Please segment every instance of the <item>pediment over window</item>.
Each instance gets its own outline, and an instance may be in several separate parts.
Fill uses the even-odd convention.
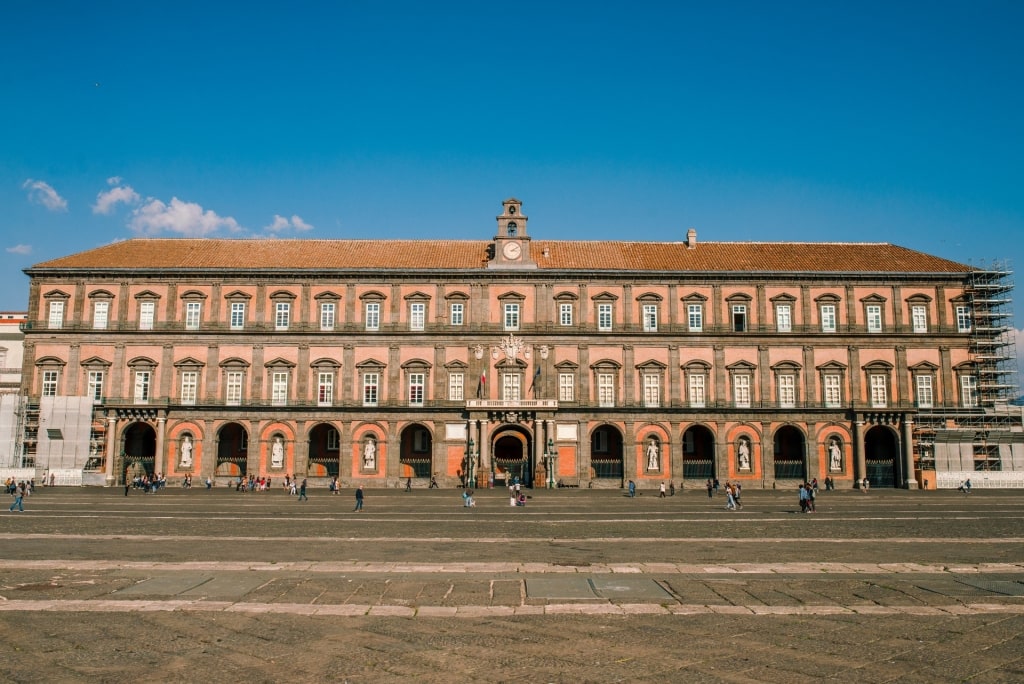
[[[386,364],[378,360],[371,358],[358,363],[357,363],[355,367],[360,370],[380,370],[385,368]]]
[[[596,294],[591,297],[592,301],[616,301],[619,297],[612,293],[607,291],[603,291],[603,292]]]
[[[777,372],[797,372],[802,369],[802,365],[794,361],[789,360],[785,360],[770,366],[770,370]]]
[[[651,359],[636,365],[636,368],[642,371],[663,371],[667,369],[667,365],[656,360]]]
[[[91,299],[113,299],[115,295],[111,292],[107,290],[103,289],[97,289],[89,293],[88,296]]]
[[[341,300],[342,296],[332,291],[325,291],[315,295],[314,299],[318,301],[325,300]]]
[[[469,295],[467,293],[460,291],[455,291],[449,293],[445,295],[445,300],[465,301],[469,299]]]
[[[161,298],[161,295],[157,293],[150,290],[145,290],[135,294],[134,297],[137,300],[157,300]]]
[[[60,366],[62,367],[66,365],[66,361],[54,356],[45,356],[35,361],[35,366]]]
[[[841,301],[838,295],[831,293],[825,293],[815,298],[814,301],[818,303],[831,304],[836,304]]]
[[[704,373],[709,372],[712,366],[709,362],[702,360],[691,360],[680,367],[691,373]]]
[[[507,357],[495,365],[496,368],[506,370],[510,370],[514,369],[519,370],[525,370],[527,367],[527,363],[521,359],[518,358],[514,359],[508,359]]]
[[[906,302],[913,304],[926,304],[932,302],[932,297],[926,294],[921,293],[917,293],[906,298]]]
[[[264,366],[267,368],[293,368],[297,365],[293,362],[288,360],[281,357],[278,357],[274,359],[265,363]]]
[[[404,370],[419,370],[428,369],[432,367],[430,363],[423,359],[415,358],[402,363],[400,367]]]
[[[908,367],[911,372],[933,372],[938,370],[939,366],[933,363],[927,361],[923,361]]]
[[[194,368],[203,367],[205,364],[201,361],[193,357],[187,357],[173,363],[173,366],[177,368]]]
[[[522,301],[526,299],[525,295],[519,293],[515,291],[508,291],[496,297],[499,301],[510,300],[517,300]]]
[[[61,290],[56,289],[48,292],[42,296],[46,299],[70,299],[71,295]]]
[[[591,364],[590,368],[596,370],[618,370],[622,368],[621,364],[614,360],[610,359],[603,359]]]
[[[740,371],[746,371],[751,372],[756,370],[757,366],[749,361],[742,360],[728,365],[725,368],[731,372]]]
[[[885,371],[887,372],[892,370],[894,366],[889,362],[882,360],[874,360],[862,366],[862,369],[866,371],[871,371],[880,372]]]
[[[269,295],[269,299],[274,300],[293,300],[297,298],[296,294],[290,291],[284,290],[277,290]]]
[[[460,360],[454,360],[444,364],[444,368],[450,371],[468,370],[468,365],[464,362]]]
[[[861,303],[867,303],[878,304],[886,302],[886,298],[876,293],[873,293],[860,299]]]
[[[708,297],[698,292],[693,292],[689,294],[681,297],[681,301],[692,303],[703,303],[707,301]]]
[[[771,297],[769,301],[773,303],[781,303],[785,304],[787,303],[791,304],[797,301],[796,297],[788,293],[781,293],[781,294]]]
[[[87,368],[105,367],[110,367],[113,363],[96,355],[82,361],[80,365]]]
[[[745,293],[734,293],[725,298],[725,301],[730,303],[737,302],[751,302],[753,298],[749,294]]]
[[[377,301],[386,300],[387,296],[383,293],[379,291],[374,290],[370,290],[361,294],[359,297],[360,300],[365,301]]]
[[[158,365],[157,362],[150,358],[142,356],[138,356],[128,361],[126,365],[129,367],[145,367],[154,368]]]
[[[639,295],[636,298],[637,301],[650,303],[653,302],[659,302],[663,301],[663,297],[656,293],[647,292]]]
[[[252,298],[252,295],[246,292],[239,290],[235,290],[223,296],[227,300],[248,300]]]
[[[837,361],[830,361],[823,364],[816,366],[816,370],[821,371],[828,371],[841,372],[846,370],[847,366]]]
[[[316,360],[311,362],[310,367],[318,369],[335,369],[340,368],[342,364],[335,359],[327,357],[321,357]]]
[[[965,361],[953,366],[953,370],[963,373],[968,372],[973,372],[977,369],[977,364],[972,361]]]
[[[554,368],[559,371],[566,372],[570,372],[578,370],[579,365],[574,362],[566,360],[554,364]]]
[[[404,296],[405,301],[415,301],[419,302],[424,301],[430,301],[431,296],[421,291],[417,291]]]
[[[579,299],[578,295],[576,293],[568,291],[564,291],[555,295],[554,298],[555,301],[575,301]]]
[[[219,365],[222,368],[232,367],[233,368],[248,368],[251,364],[247,361],[239,357],[231,357],[220,362]]]
[[[198,290],[190,290],[183,292],[180,296],[181,299],[206,299],[207,297],[206,293]]]

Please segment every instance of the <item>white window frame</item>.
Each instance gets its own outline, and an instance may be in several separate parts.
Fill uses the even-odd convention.
[[[778,375],[778,385],[777,389],[778,395],[778,403],[781,408],[796,408],[796,375],[786,373]]]
[[[139,404],[147,403],[151,400],[152,382],[152,371],[148,370],[136,370],[134,374],[134,388],[133,399],[134,403]]]
[[[927,318],[927,307],[923,305],[912,305],[911,310],[912,328],[914,333],[928,333]]]
[[[317,406],[329,406],[333,405],[334,395],[334,385],[335,373],[331,371],[319,371],[317,375]]]
[[[957,332],[962,333],[968,333],[972,331],[971,312],[970,307],[965,305],[958,305],[955,309],[957,324]]]
[[[425,402],[425,387],[426,377],[425,373],[419,372],[413,372],[408,374],[409,394],[409,406],[423,406]]]
[[[99,300],[93,302],[93,329],[102,330],[108,328],[110,300]]]
[[[920,408],[934,408],[934,396],[933,379],[931,375],[925,374],[915,375],[916,379],[916,390],[917,406]]]
[[[564,327],[573,325],[573,304],[564,302],[559,304],[559,324]]]
[[[59,383],[59,371],[55,370],[44,370],[42,374],[41,397],[52,397],[57,396],[57,392]]]
[[[139,318],[139,330],[153,330],[155,319],[156,305],[156,301],[140,301]]]
[[[197,403],[199,374],[197,371],[182,371],[180,377],[180,393],[179,400],[182,405],[193,405]]]
[[[749,323],[747,315],[747,305],[743,304],[733,304],[731,307],[731,328],[732,332],[747,332],[749,328]]]
[[[597,377],[598,393],[598,401],[600,407],[615,407],[615,375],[612,373],[599,373]]]
[[[244,382],[244,371],[227,371],[225,381],[225,403],[229,406],[239,406],[242,402]]]
[[[872,333],[880,333],[883,331],[882,322],[882,306],[878,304],[869,304],[865,306],[865,314],[866,318],[867,332]]]
[[[660,382],[660,375],[652,373],[647,373],[643,375],[643,396],[644,406],[650,408],[656,408],[660,406],[660,397],[661,393]]]
[[[291,302],[275,302],[275,331],[285,331],[289,329],[290,322]]]
[[[644,332],[657,332],[658,328],[658,307],[654,304],[642,304],[642,323]]]
[[[185,330],[198,330],[200,327],[202,303],[197,301],[189,301],[185,303]]]
[[[960,376],[961,404],[963,408],[975,408],[979,406],[979,401],[977,377],[973,375],[965,374]]]
[[[246,306],[245,302],[230,302],[229,325],[229,330],[243,330],[245,326],[245,314]]]
[[[519,330],[520,324],[520,307],[519,303],[506,302],[503,306],[503,327],[505,331],[515,331]]]
[[[448,394],[449,401],[463,401],[465,396],[465,377],[463,372],[453,372],[449,373]]]
[[[63,326],[64,318],[65,302],[61,300],[53,300],[49,302],[48,313],[48,329],[61,329]]]
[[[423,331],[425,328],[426,304],[422,302],[410,302],[410,330],[415,331]]]
[[[336,323],[336,302],[320,302],[320,331],[330,331],[334,330]]]
[[[837,330],[837,307],[833,304],[824,304],[820,306],[821,330],[824,333],[835,333]]]
[[[102,402],[103,398],[103,388],[105,372],[102,370],[89,370],[87,378],[87,396],[91,399],[93,404],[98,404]]]
[[[841,375],[833,373],[823,375],[823,402],[825,407],[830,408],[840,408],[842,400],[842,390]]]
[[[452,326],[464,326],[464,304],[461,302],[451,302],[449,308],[450,314],[449,319]]]
[[[690,332],[703,332],[703,304],[688,304],[687,310],[688,320],[688,328]]]
[[[737,374],[733,376],[733,392],[734,406],[740,408],[749,408],[751,405],[751,375],[745,374]]]
[[[689,374],[688,383],[688,402],[691,408],[702,408],[706,407],[706,376],[702,373]]]
[[[613,306],[609,303],[598,303],[598,330],[602,332],[610,332],[613,328]]]
[[[380,329],[380,316],[381,308],[379,302],[366,302],[364,309],[365,314],[364,318],[365,325],[365,329],[369,331],[376,331]]]
[[[870,374],[869,380],[870,403],[873,408],[883,408],[887,407],[888,401],[888,389],[887,376],[884,374]]]
[[[522,376],[518,373],[506,373],[502,373],[502,390],[503,400],[508,401],[519,401],[522,397]]]
[[[271,374],[271,404],[274,406],[286,406],[288,403],[288,386],[289,372],[285,371],[273,371]]]
[[[776,320],[777,332],[782,333],[787,333],[792,332],[792,307],[788,304],[778,304],[776,307]]]
[[[575,373],[559,373],[558,377],[559,389],[559,401],[571,402],[575,400]]]
[[[362,392],[363,396],[362,401],[363,406],[376,406],[379,404],[380,382],[380,375],[376,372],[363,372]]]

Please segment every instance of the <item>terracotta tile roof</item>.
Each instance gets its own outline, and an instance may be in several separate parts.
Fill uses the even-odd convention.
[[[262,270],[464,270],[485,268],[491,241],[428,240],[206,239],[145,238],[128,240],[37,264],[26,272],[32,273],[38,269],[130,270],[137,271],[172,269],[219,270],[257,269]],[[702,242],[689,250],[685,242],[617,242],[532,240],[530,253],[541,269],[601,271],[793,272],[878,273],[958,273],[970,271],[969,266],[887,243],[866,243]]]

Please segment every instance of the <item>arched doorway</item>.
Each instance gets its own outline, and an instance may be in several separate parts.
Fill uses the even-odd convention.
[[[901,460],[899,456],[899,444],[897,435],[895,431],[885,426],[874,426],[865,433],[865,458],[866,474],[870,487],[895,487],[902,485]]]
[[[623,458],[623,438],[621,434],[615,427],[608,425],[602,425],[594,430],[591,437],[591,449],[590,460],[594,481],[605,481],[614,480],[621,486],[624,475]]]
[[[156,474],[156,432],[151,425],[141,422],[137,422],[130,425],[123,434],[125,475],[128,482],[137,476],[147,476],[151,478]]]
[[[528,487],[532,486],[534,471],[529,456],[530,450],[528,436],[516,429],[506,429],[498,433],[494,443],[494,473],[496,483],[501,482],[505,484],[517,481]]]
[[[687,429],[683,435],[683,480],[706,480],[715,478],[714,443],[714,435],[707,427],[696,425]]]
[[[419,424],[409,426],[402,431],[400,453],[401,477],[428,478],[432,475],[432,435],[427,428]]]
[[[228,423],[221,427],[218,433],[218,445],[215,475],[226,477],[247,477],[248,443],[248,433],[239,423]]]
[[[306,473],[311,477],[335,478],[339,476],[340,448],[340,436],[338,430],[332,425],[322,423],[317,425],[309,433],[309,459]]]
[[[773,442],[774,456],[774,476],[776,480],[793,480],[806,481],[807,477],[805,440],[802,432],[794,426],[783,426],[776,431]]]

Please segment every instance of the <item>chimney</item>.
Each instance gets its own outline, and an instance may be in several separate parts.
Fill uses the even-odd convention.
[[[687,249],[693,249],[696,247],[697,239],[697,232],[694,228],[690,228],[687,232]]]

